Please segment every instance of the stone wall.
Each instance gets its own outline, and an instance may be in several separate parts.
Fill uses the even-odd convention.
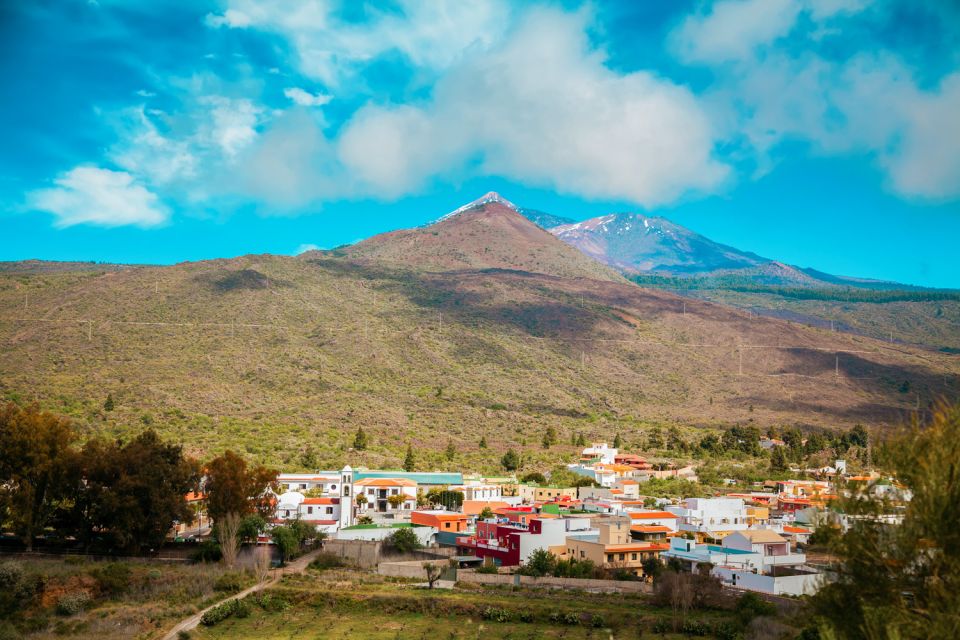
[[[652,593],[652,586],[643,582],[608,580],[545,577],[539,577],[505,574],[487,574],[477,573],[473,570],[459,570],[458,575],[458,581],[478,584],[520,586],[540,588],[572,589],[599,592],[634,593]]]
[[[334,539],[324,541],[323,548],[325,553],[339,557],[348,563],[364,569],[370,569],[376,567],[381,559],[381,551],[382,543],[378,541],[350,540],[338,540]]]

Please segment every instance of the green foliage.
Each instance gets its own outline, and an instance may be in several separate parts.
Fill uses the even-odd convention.
[[[642,568],[644,575],[656,580],[662,573],[664,569],[664,566],[661,560],[652,557],[642,561]]]
[[[387,547],[399,553],[409,553],[421,548],[422,544],[413,529],[408,527],[399,528],[384,540]]]
[[[115,407],[115,403],[112,394],[108,394],[108,395],[103,405],[103,409],[108,412],[113,411]]]
[[[452,461],[455,459],[457,451],[455,445],[454,447],[453,441],[449,441],[444,455],[447,461]]]
[[[789,466],[789,462],[783,446],[774,446],[771,451],[770,471],[775,472],[782,472],[787,470]]]
[[[256,541],[260,535],[266,530],[267,522],[260,514],[251,514],[244,517],[240,522],[237,534],[240,540],[248,542]]]
[[[613,442],[613,448],[619,449],[623,447],[623,442],[619,432],[617,434],[616,432]]]
[[[501,459],[501,466],[508,471],[514,471],[518,469],[520,464],[520,459],[518,454],[512,449],[509,449]]]
[[[366,450],[368,446],[369,442],[367,434],[364,431],[362,427],[358,427],[353,443],[353,448],[360,451]]]
[[[554,427],[550,426],[545,432],[542,439],[542,445],[544,449],[549,449],[552,445],[556,443],[557,437]]]
[[[510,611],[506,609],[498,607],[485,607],[481,613],[481,617],[485,620],[503,623],[510,621],[511,617]]]
[[[276,488],[277,471],[258,465],[248,465],[244,458],[229,450],[207,463],[205,471],[204,491],[207,495],[207,510],[210,517],[216,521],[231,513],[245,515],[256,513],[265,518],[272,516],[273,506],[269,489]]]
[[[774,616],[777,611],[775,605],[765,600],[755,593],[751,592],[746,592],[738,598],[735,607],[735,611],[743,626],[747,625],[753,618],[761,616]]]
[[[233,616],[240,618],[248,617],[250,612],[249,606],[244,599],[234,599],[217,606],[205,612],[201,617],[200,624],[207,626],[214,626]]]
[[[913,428],[889,443],[888,450],[897,479],[912,493],[900,526],[890,526],[881,516],[892,508],[881,498],[876,498],[856,487],[848,487],[851,493],[838,505],[850,517],[850,527],[831,547],[840,560],[836,581],[826,585],[811,599],[812,608],[829,637],[844,640],[865,638],[929,638],[954,637],[957,627],[956,611],[960,611],[960,510],[960,484],[956,480],[956,471],[960,466],[960,405],[938,407],[927,424],[914,423]]]
[[[84,591],[74,591],[63,595],[59,597],[56,603],[56,611],[59,615],[66,616],[76,615],[83,612],[89,605],[91,600],[89,594]]]
[[[244,580],[242,574],[235,572],[226,572],[217,578],[213,585],[215,591],[231,594],[241,591],[244,587]]]
[[[545,485],[547,481],[545,477],[542,473],[538,472],[531,472],[526,474],[520,478],[520,482],[525,483],[533,483],[537,485]]]
[[[495,517],[493,510],[489,506],[485,506],[481,511],[478,516],[480,520],[485,520],[490,519]]]
[[[280,553],[282,563],[286,562],[296,556],[300,549],[301,541],[295,530],[289,526],[277,526],[272,529],[271,535],[273,541]]]
[[[548,551],[541,548],[534,551],[523,565],[518,569],[518,573],[529,576],[540,577],[551,575],[555,569],[556,563],[556,557]]]
[[[335,568],[340,568],[346,566],[342,558],[330,553],[321,553],[310,563],[309,567],[314,570],[323,571]]]
[[[442,490],[434,493],[432,499],[435,504],[445,507],[450,510],[459,510],[462,506],[464,499],[464,495],[461,491]]]
[[[594,628],[602,628],[606,627],[606,621],[602,614],[596,613],[591,616],[590,621],[590,626]]]
[[[98,587],[101,593],[106,594],[112,597],[116,597],[126,592],[130,588],[132,571],[129,566],[123,563],[110,563],[90,570],[90,575],[97,581]]]
[[[485,436],[481,436],[478,447],[481,449],[485,449],[488,447],[487,442]]]
[[[206,563],[212,563],[219,562],[222,557],[222,552],[218,543],[214,540],[205,540],[199,544],[196,550],[191,554],[190,558],[192,562],[197,563],[201,562]]]
[[[479,566],[476,570],[477,573],[482,574],[498,574],[499,572],[498,567],[494,564],[485,562]]]
[[[416,465],[415,459],[412,447],[411,445],[408,445],[405,457],[403,463],[402,467],[404,471],[411,472],[415,471]]]

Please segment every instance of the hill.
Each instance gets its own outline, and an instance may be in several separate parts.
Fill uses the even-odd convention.
[[[348,463],[387,467],[399,464],[408,443],[413,445],[422,469],[450,465],[441,455],[449,441],[458,447],[457,465],[488,469],[508,446],[523,449],[531,463],[556,464],[561,453],[539,447],[543,430],[553,426],[564,443],[576,434],[609,439],[617,432],[634,444],[656,427],[713,427],[737,423],[839,427],[861,422],[879,428],[897,423],[941,393],[955,395],[960,387],[956,357],[814,328],[631,284],[494,203],[486,203],[426,227],[377,237],[341,252],[312,252],[296,257],[264,255],[116,271],[0,273],[0,394],[72,415],[87,432],[122,436],[151,426],[204,455],[232,447],[286,468],[314,468]],[[363,426],[375,444],[366,452],[348,451],[357,427]],[[475,449],[482,434],[492,451]],[[109,393],[115,409],[103,407]]]

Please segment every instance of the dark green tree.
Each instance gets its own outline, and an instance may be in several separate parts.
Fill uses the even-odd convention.
[[[363,427],[358,427],[353,443],[353,448],[361,451],[367,449],[369,443],[367,435],[362,428]]]
[[[586,446],[586,441],[584,436],[583,433],[579,433],[577,437],[576,444],[576,446]]]
[[[416,464],[414,455],[412,445],[408,445],[402,467],[405,471],[410,472],[414,472]]]
[[[108,393],[108,395],[103,405],[104,410],[109,412],[114,410],[115,406],[114,400],[112,394]]]
[[[457,451],[453,443],[453,441],[449,441],[445,451],[445,457],[448,461],[452,461],[455,459]]]
[[[241,517],[256,512],[265,518],[273,515],[273,496],[270,490],[276,489],[277,472],[261,465],[249,465],[242,457],[229,450],[210,461],[206,466],[202,487],[207,496],[207,510],[210,517],[215,521],[230,513],[234,513]]]
[[[622,448],[623,444],[619,431],[617,434],[616,432],[613,442],[613,448],[619,449]]]
[[[545,485],[547,481],[545,477],[542,473],[538,472],[531,472],[524,475],[520,480],[521,482],[526,483],[533,483],[539,485]]]
[[[405,527],[398,529],[385,539],[386,546],[391,549],[399,553],[409,553],[422,547],[422,544],[412,528]]]
[[[518,469],[520,464],[520,459],[518,454],[514,450],[510,449],[504,455],[501,459],[501,464],[506,471],[514,471]]]
[[[488,445],[487,444],[487,440],[486,442],[485,436],[481,436],[481,438],[478,445],[480,449],[486,449]]]
[[[98,439],[88,441],[75,459],[76,475],[80,480],[72,511],[79,538],[89,544],[95,535],[107,531],[118,548],[135,554],[146,548],[159,548],[174,521],[189,520],[191,511],[185,499],[186,494],[197,487],[199,475],[196,463],[184,457],[181,446],[164,443],[153,430],[147,430],[126,444]]]
[[[787,456],[783,446],[774,446],[771,452],[770,470],[774,472],[784,472],[789,468],[789,464]]]
[[[527,560],[518,571],[523,575],[538,577],[548,576],[552,574],[556,565],[556,557],[551,553],[545,549],[540,548],[533,551]]]

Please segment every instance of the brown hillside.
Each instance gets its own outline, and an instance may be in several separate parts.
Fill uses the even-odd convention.
[[[654,425],[792,424],[834,427],[864,422],[872,426],[895,424],[939,394],[958,394],[958,358],[754,316],[713,303],[687,300],[627,283],[499,269],[434,272],[376,262],[372,258],[247,256],[241,258],[101,273],[0,274],[0,390],[8,397],[39,400],[44,406],[74,416],[88,431],[124,435],[152,425],[197,452],[210,453],[230,446],[285,467],[351,464],[396,465],[409,442],[417,449],[423,469],[445,465],[439,454],[451,440],[463,451],[457,463],[478,468],[496,462],[496,451],[526,443],[530,456],[558,455],[539,449],[539,436],[548,425],[556,428],[562,441],[574,433],[609,439],[615,431],[632,440]],[[358,425],[371,434],[376,445],[363,455],[346,451]],[[482,433],[494,452],[474,449]],[[114,412],[102,409],[108,392],[115,400]]]
[[[621,276],[561,241],[520,214],[514,209],[499,202],[491,202],[452,215],[426,227],[400,230],[375,236],[342,250],[343,255],[359,262],[408,267],[430,271],[501,269],[517,270],[571,278],[587,277],[595,279],[621,281]]]

